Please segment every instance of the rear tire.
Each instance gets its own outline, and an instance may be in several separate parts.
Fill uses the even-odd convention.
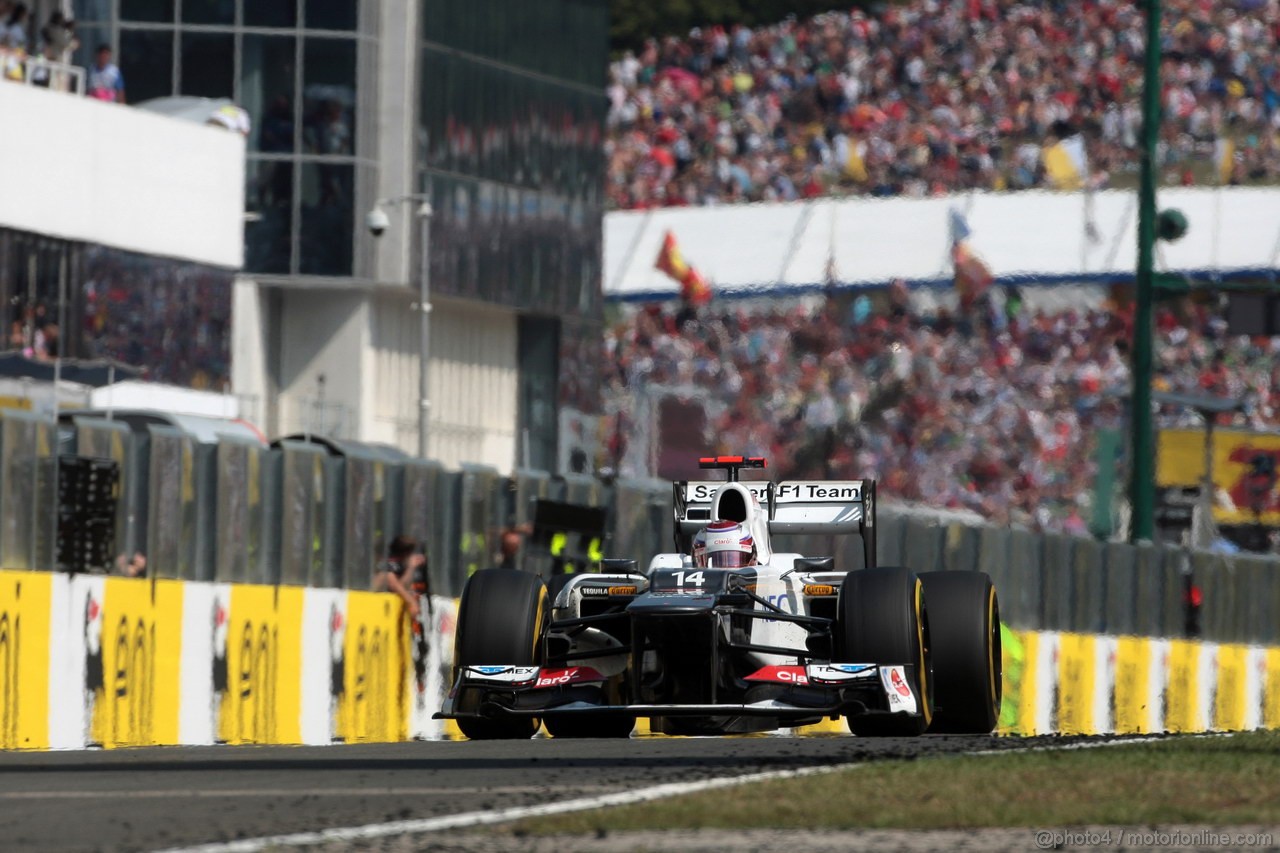
[[[467,583],[460,600],[455,638],[454,681],[462,667],[471,665],[541,666],[543,634],[549,621],[549,601],[545,584],[536,575],[513,569],[487,569],[476,572]],[[537,731],[540,721],[533,717],[506,717],[495,719],[464,718],[457,719],[458,727],[468,739],[528,739]]]
[[[996,590],[986,573],[974,571],[943,571],[921,574],[930,606],[930,628],[933,647],[934,682],[936,710],[929,732],[964,734],[990,734],[997,725],[1002,695],[1002,668],[999,612]]]
[[[933,703],[932,686],[930,627],[925,609],[923,584],[915,573],[905,568],[876,568],[850,572],[844,579],[839,595],[834,633],[834,658],[840,662],[886,665],[914,664],[911,685],[921,714],[911,715],[903,713],[860,715],[845,715],[850,729],[856,736],[918,736],[927,729],[931,720]]]

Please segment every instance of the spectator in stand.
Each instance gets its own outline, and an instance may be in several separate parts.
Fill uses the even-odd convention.
[[[62,11],[54,11],[41,31],[41,37],[44,47],[55,61],[64,62],[68,61],[69,54],[80,46],[75,31],[76,24],[74,20],[66,17]]]
[[[26,56],[25,50],[26,38],[22,22],[26,17],[25,6],[16,6],[6,0],[0,0],[0,79],[19,81],[23,80],[23,62]]]
[[[851,299],[833,298],[813,309],[758,305],[752,310],[711,306],[685,318],[658,305],[647,306],[607,332],[605,363],[614,366],[605,383],[605,408],[617,421],[604,427],[620,460],[627,447],[647,448],[648,418],[635,418],[637,395],[654,401],[670,394],[699,401],[708,415],[709,432],[692,437],[689,443],[719,442],[716,451],[768,456],[779,477],[859,477],[875,471],[884,496],[936,506],[969,509],[995,521],[1076,534],[1087,533],[1085,497],[1091,494],[1096,473],[1095,435],[1103,428],[1122,428],[1130,377],[1126,353],[1132,325],[1131,306],[1115,304],[1088,310],[1060,310],[1035,314],[987,299],[974,316],[913,312],[892,289],[871,313]],[[1225,322],[1203,306],[1188,304],[1158,310],[1157,384],[1166,390],[1233,395],[1250,401],[1244,412],[1225,419],[1237,428],[1280,430],[1280,340],[1227,336]],[[1199,426],[1196,414],[1168,406],[1158,414],[1161,426]],[[652,475],[641,462],[625,473]]]
[[[119,68],[112,60],[112,51],[109,45],[102,44],[97,49],[94,67],[89,70],[88,81],[88,91],[90,96],[98,99],[122,104],[125,103],[125,84]]]
[[[1088,162],[1074,180],[1084,186],[1106,186],[1119,172],[1136,171],[1145,15],[1133,0],[1094,0],[1074,5],[1032,0],[906,0],[756,28],[717,26],[692,30],[687,38],[650,39],[639,53],[626,52],[608,71],[608,196],[613,207],[630,208],[789,200],[824,194],[924,196],[969,189],[1018,189],[1062,185],[1063,177],[1046,167],[1043,149],[1062,138],[1081,137]],[[1220,4],[1204,0],[1165,0],[1162,177],[1166,182],[1260,182],[1280,179],[1280,63],[1276,62],[1280,7],[1275,0]]]
[[[28,45],[28,39],[26,31],[29,16],[28,7],[23,3],[16,3],[12,7],[4,26],[4,39],[10,50],[25,52]]]

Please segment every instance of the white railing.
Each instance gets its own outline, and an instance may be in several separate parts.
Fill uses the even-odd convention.
[[[28,56],[23,63],[24,68],[23,81],[28,85],[45,87],[53,91],[82,95],[86,93],[85,79],[86,75],[85,69],[67,63],[51,61],[39,56]]]
[[[0,79],[23,83],[27,85],[47,88],[53,91],[82,95],[86,94],[86,69],[70,64],[47,59],[41,56],[28,55],[23,52],[0,49]]]

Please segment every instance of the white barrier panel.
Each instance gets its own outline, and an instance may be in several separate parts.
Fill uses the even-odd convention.
[[[332,742],[336,734],[338,685],[342,682],[343,672],[346,620],[346,597],[341,591],[330,589],[306,589],[302,625],[303,640],[300,737],[304,744],[326,744]]]
[[[238,269],[243,257],[245,138],[239,134],[86,98],[73,98],[35,88],[7,85],[0,89],[0,111],[8,127],[22,130],[5,134],[5,162],[22,166],[6,169],[4,191],[0,193],[0,226],[111,247]]]
[[[184,587],[182,618],[182,681],[179,726],[179,743],[194,745],[211,744],[215,742],[216,722],[214,716],[213,648],[218,616],[214,589],[222,589],[225,598],[227,586],[201,583],[186,583]]]

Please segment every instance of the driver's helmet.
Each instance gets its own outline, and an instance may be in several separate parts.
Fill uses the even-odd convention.
[[[717,521],[711,523],[695,535],[692,548],[692,554],[695,565],[699,567],[724,568],[734,568],[755,565],[757,555],[754,540],[750,533],[742,523],[735,521]]]

